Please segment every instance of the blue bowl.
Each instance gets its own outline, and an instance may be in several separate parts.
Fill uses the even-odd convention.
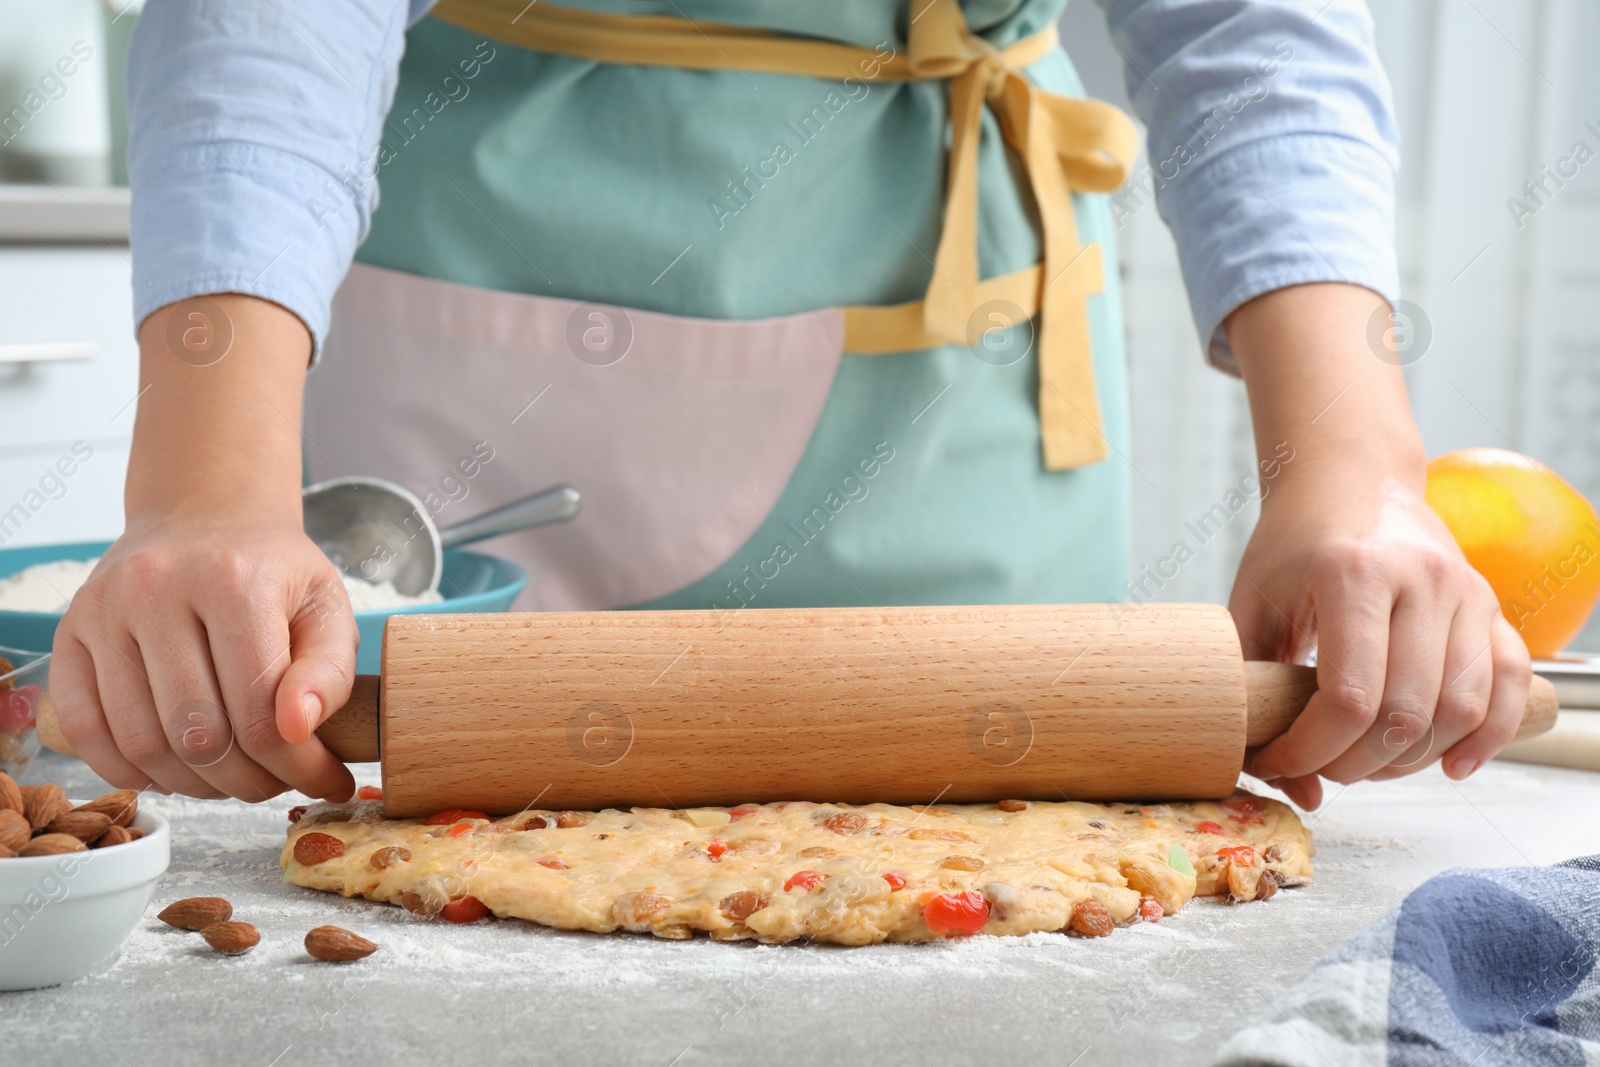
[[[506,560],[462,550],[449,550],[445,552],[440,590],[446,599],[436,603],[391,609],[355,612],[360,639],[357,671],[374,675],[379,672],[384,622],[390,614],[440,614],[506,611],[528,582],[528,575],[521,566]],[[43,652],[51,651],[55,629],[61,617],[58,613],[0,611],[0,645]],[[64,560],[86,560],[101,556],[111,545],[101,541],[0,550],[0,579],[36,564]]]

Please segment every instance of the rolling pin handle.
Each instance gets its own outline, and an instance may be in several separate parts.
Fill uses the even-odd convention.
[[[374,762],[380,759],[379,699],[380,679],[378,675],[358,675],[353,683],[351,695],[346,704],[327,718],[316,732],[318,738],[336,758],[345,763]]]
[[[78,758],[77,753],[61,732],[58,719],[54,709],[51,694],[47,691],[42,697],[37,712],[36,730],[38,739],[43,747],[67,756]]]
[[[1246,748],[1253,749],[1265,744],[1287,731],[1317,690],[1316,669],[1312,667],[1261,661],[1247,661],[1245,665],[1247,705]],[[1515,740],[1522,740],[1545,733],[1554,726],[1559,709],[1559,700],[1553,685],[1542,677],[1534,675]]]
[[[327,719],[317,731],[317,736],[332,753],[344,763],[377,761],[379,757],[379,725],[378,721],[379,677],[374,675],[359,675],[355,680],[349,701]],[[37,713],[37,734],[43,746],[64,755],[77,757],[77,753],[62,734],[50,694],[45,693]]]

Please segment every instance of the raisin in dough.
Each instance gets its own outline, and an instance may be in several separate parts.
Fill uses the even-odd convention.
[[[681,940],[700,930],[717,939],[812,940],[848,945],[940,939],[953,931],[929,926],[923,911],[933,899],[958,893],[987,934],[1012,935],[1068,929],[1076,907],[1087,901],[1101,927],[1175,913],[1196,894],[1252,901],[1310,879],[1311,835],[1287,805],[1240,793],[1225,801],[1140,806],[1055,802],[913,806],[788,803],[683,810],[648,808],[586,812],[529,811],[494,821],[465,815],[436,822],[384,819],[381,801],[312,805],[291,828],[281,859],[288,881],[305,887],[402,905],[423,915],[437,913],[448,901],[473,896],[500,918],[521,918],[556,928],[605,932],[623,929]],[[296,859],[296,841],[310,833],[330,835],[344,846],[338,856],[304,863]],[[299,851],[308,862],[338,847],[315,839]]]

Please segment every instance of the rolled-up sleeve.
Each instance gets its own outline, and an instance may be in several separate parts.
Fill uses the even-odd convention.
[[[1233,310],[1255,297],[1289,285],[1330,281],[1362,285],[1394,302],[1400,289],[1394,243],[1394,191],[1399,143],[1388,83],[1375,51],[1371,18],[1362,0],[1102,0],[1112,40],[1123,56],[1129,94],[1148,131],[1149,166],[1113,202],[1113,212],[1134,210],[1152,195],[1175,238],[1194,318],[1209,360],[1226,371],[1238,372],[1222,323]]]
[[[252,5],[230,0],[150,0],[132,36],[128,68],[129,172],[132,191],[131,241],[136,323],[165,304],[204,293],[239,292],[278,302],[305,321],[319,349],[327,331],[330,301],[369,225],[377,200],[376,170],[381,128],[393,99],[406,26],[426,9],[428,0],[274,0]]]

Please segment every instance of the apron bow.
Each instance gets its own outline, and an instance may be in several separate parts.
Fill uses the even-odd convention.
[[[984,333],[999,325],[1018,324],[1023,309],[998,308],[979,302],[977,158],[985,103],[995,115],[1003,137],[1023,163],[1040,218],[1044,265],[1038,302],[1041,430],[1046,468],[1056,470],[1097,462],[1108,455],[1095,390],[1085,297],[1103,284],[1079,244],[1071,196],[1074,191],[1109,192],[1124,183],[1137,146],[1137,131],[1121,111],[1100,102],[1057,95],[1037,88],[1022,71],[1057,45],[1054,28],[1002,50],[970,33],[957,0],[930,0],[912,20],[908,34],[909,66],[914,76],[949,78],[950,144],[943,225],[923,310],[923,332],[951,343],[978,345]]]
[[[859,77],[864,64],[872,63],[879,79],[894,81],[947,79],[951,131],[942,229],[927,293],[920,305],[845,308],[847,349],[861,353],[903,351],[946,343],[976,345],[990,329],[1039,317],[1037,343],[1040,381],[1039,408],[1044,466],[1055,471],[1095,463],[1108,455],[1095,386],[1086,298],[1104,287],[1100,248],[1079,242],[1072,198],[1074,192],[1111,192],[1125,181],[1137,149],[1137,132],[1125,114],[1105,103],[1050,93],[1031,84],[1023,70],[1058,49],[1054,25],[1001,49],[970,32],[958,0],[911,0],[906,53],[889,59],[859,46],[668,16],[607,14],[520,0],[441,0],[430,13],[444,21],[526,49],[605,62],[702,70],[745,69],[832,79]],[[1041,223],[1042,262],[980,283],[977,249],[977,159],[985,105],[995,114],[1003,139],[1021,159]]]

